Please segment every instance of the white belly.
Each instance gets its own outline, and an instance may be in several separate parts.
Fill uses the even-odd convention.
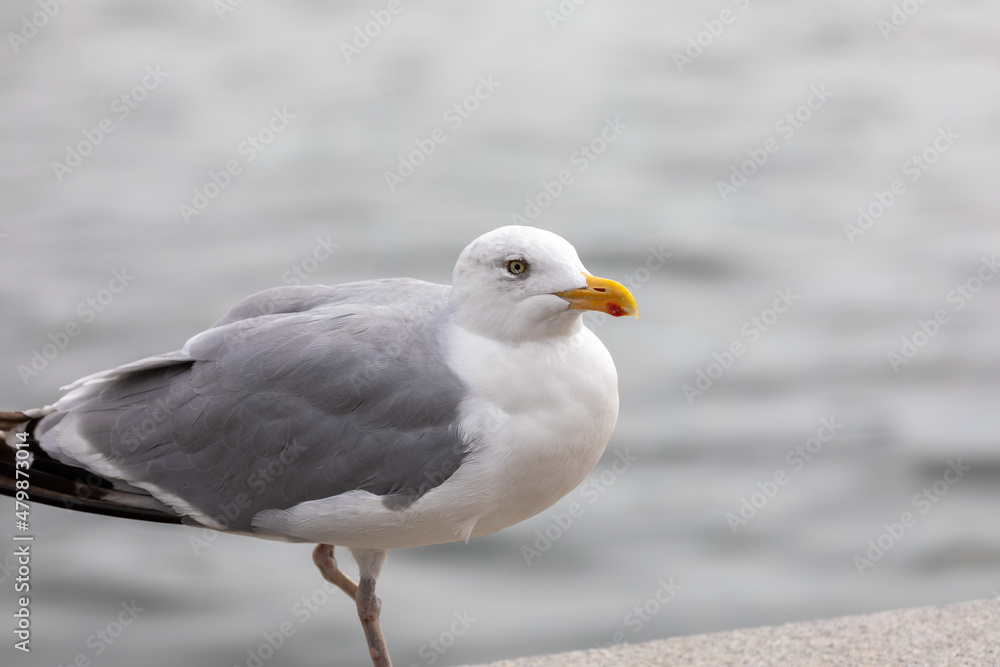
[[[595,334],[582,326],[578,334],[557,344],[524,344],[512,348],[455,329],[448,344],[454,354],[448,363],[473,392],[460,408],[461,433],[477,444],[455,473],[404,510],[387,510],[379,497],[361,490],[330,498],[306,502],[285,511],[262,512],[254,522],[255,529],[295,538],[357,548],[384,549],[457,541],[491,533],[542,512],[578,485],[595,466],[612,434],[618,411],[617,376],[611,357]]]

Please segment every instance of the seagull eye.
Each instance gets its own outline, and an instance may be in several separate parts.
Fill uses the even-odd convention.
[[[520,259],[515,259],[507,262],[506,267],[508,272],[513,275],[518,275],[522,274],[527,270],[528,266],[527,261]]]

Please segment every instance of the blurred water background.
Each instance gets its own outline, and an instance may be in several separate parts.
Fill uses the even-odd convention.
[[[26,408],[54,401],[59,387],[84,374],[179,347],[246,294],[299,280],[328,284],[401,274],[444,283],[467,241],[518,216],[568,237],[592,272],[630,283],[641,306],[640,321],[591,319],[617,361],[621,395],[620,424],[593,481],[531,521],[473,542],[392,552],[380,581],[384,626],[396,665],[449,665],[796,620],[990,597],[1000,589],[1000,279],[993,278],[999,249],[1000,6],[993,2],[652,2],[401,2],[288,2],[101,0],[66,4],[17,0],[0,4],[0,304],[0,406]],[[80,654],[95,665],[245,665],[285,622],[293,631],[264,665],[365,665],[362,635],[352,605],[340,596],[326,600],[307,547],[223,535],[202,550],[192,547],[193,531],[32,507],[32,652],[13,650],[12,501],[2,500],[3,665],[70,665]],[[440,128],[433,150],[411,174],[399,163]],[[132,602],[143,610],[110,644],[100,639]],[[635,463],[611,473],[616,453],[627,451]],[[888,548],[866,567],[869,539]],[[900,537],[894,526],[907,511],[915,518]],[[969,470],[946,475],[950,460]],[[873,216],[855,228],[861,206]]]

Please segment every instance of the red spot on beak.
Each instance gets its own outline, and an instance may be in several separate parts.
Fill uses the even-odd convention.
[[[624,311],[621,306],[615,303],[611,302],[607,302],[604,307],[605,312],[615,317],[620,317],[624,315]]]

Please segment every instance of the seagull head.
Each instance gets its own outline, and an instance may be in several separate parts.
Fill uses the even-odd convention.
[[[454,269],[450,304],[456,323],[480,335],[509,342],[536,340],[571,335],[581,326],[580,317],[585,310],[600,311],[616,317],[627,315],[638,317],[638,309],[632,294],[620,283],[591,275],[582,264],[574,247],[563,238],[549,231],[527,226],[505,226],[478,237],[461,252]]]

